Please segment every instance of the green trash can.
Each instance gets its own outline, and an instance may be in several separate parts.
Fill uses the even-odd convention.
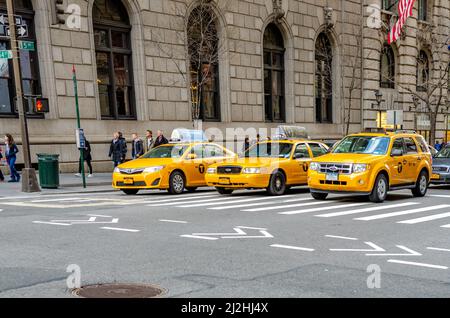
[[[37,154],[38,160],[39,181],[42,188],[55,189],[59,187],[59,155],[55,154]]]

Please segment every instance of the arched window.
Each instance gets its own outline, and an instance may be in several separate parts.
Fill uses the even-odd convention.
[[[208,121],[216,121],[220,120],[219,70],[219,61],[220,57],[219,46],[219,41],[217,29],[217,19],[211,8],[208,4],[201,4],[192,11],[189,17],[187,26],[188,42],[188,51],[190,64],[191,86],[193,118]]]
[[[93,10],[94,35],[96,52],[97,74],[97,80],[102,118],[107,119],[136,119],[133,85],[131,40],[130,39],[131,27],[128,15],[126,9],[120,0],[95,0]]]
[[[23,92],[25,99],[25,109],[28,114],[32,114],[34,111],[31,96],[41,95],[41,89],[39,81],[39,66],[35,33],[34,26],[34,11],[30,0],[14,0],[15,14],[22,17],[22,25],[26,26],[27,34],[19,39],[22,41],[33,42],[33,50],[20,50],[20,63],[22,80]],[[0,58],[0,116],[5,115],[9,115],[16,116],[16,109],[14,99],[16,95],[15,90],[13,68],[11,59]],[[5,26],[0,26],[0,50],[11,50],[10,42],[7,36],[7,31]],[[6,0],[0,0],[0,15],[7,16]]]
[[[281,122],[285,120],[285,96],[284,73],[284,57],[285,51],[283,38],[281,33],[277,26],[273,23],[270,23],[267,27],[264,33],[263,44],[264,42],[264,79],[265,113],[265,120],[271,122]]]
[[[332,98],[333,92],[332,90],[333,84],[332,80],[333,76],[333,56],[331,43],[328,37],[325,33],[321,33],[316,40],[315,51],[315,99],[316,121],[320,123],[331,123],[333,118],[332,107]]]
[[[380,87],[385,88],[395,88],[395,61],[394,52],[391,46],[385,45],[382,50],[381,54],[380,63]]]
[[[427,91],[428,87],[428,83],[430,78],[430,67],[428,55],[423,51],[422,50],[419,52],[419,56],[417,62],[417,86],[416,90],[419,91]]]

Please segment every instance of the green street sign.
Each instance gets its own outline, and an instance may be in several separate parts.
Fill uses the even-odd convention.
[[[12,51],[10,50],[0,50],[0,59],[11,59],[13,58]]]
[[[19,48],[20,50],[35,51],[35,46],[34,42],[28,41],[19,41]]]

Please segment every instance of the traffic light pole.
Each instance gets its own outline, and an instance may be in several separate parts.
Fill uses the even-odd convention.
[[[7,7],[8,19],[10,22],[10,39],[12,55],[13,68],[16,93],[16,99],[21,130],[22,143],[24,163],[25,167],[22,171],[22,192],[40,192],[40,188],[38,184],[35,170],[31,166],[31,161],[29,141],[28,131],[26,117],[24,109],[22,84],[19,57],[20,59],[19,52],[18,43],[16,35],[16,26],[15,24],[13,0],[7,0]]]
[[[73,76],[74,91],[75,99],[76,112],[77,120],[77,128],[79,129],[81,128],[80,117],[79,106],[78,91],[78,87],[77,82],[75,65],[73,65],[73,70],[72,68]],[[84,166],[84,149],[80,147],[80,157],[81,173],[83,185],[83,188],[86,188],[86,180]]]

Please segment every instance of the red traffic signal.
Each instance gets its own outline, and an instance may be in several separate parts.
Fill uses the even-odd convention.
[[[36,98],[35,101],[35,112],[38,113],[48,113],[49,111],[49,102],[47,98]]]

